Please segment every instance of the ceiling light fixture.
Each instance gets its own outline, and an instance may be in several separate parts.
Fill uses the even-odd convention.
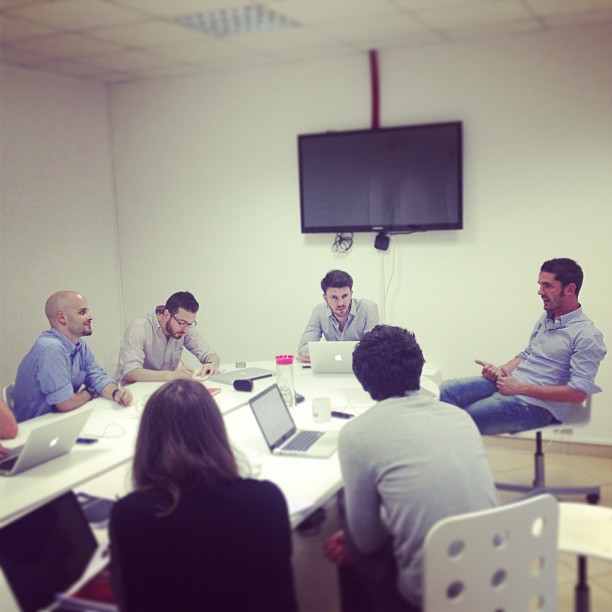
[[[250,5],[241,7],[224,9],[203,13],[197,13],[177,16],[173,20],[179,24],[191,28],[203,31],[213,36],[221,38],[253,33],[279,31],[300,27],[299,23],[261,5]]]

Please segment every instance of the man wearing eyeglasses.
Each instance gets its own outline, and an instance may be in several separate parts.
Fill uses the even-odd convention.
[[[196,316],[200,306],[194,296],[188,292],[178,292],[169,297],[165,305],[159,306],[152,312],[134,319],[126,329],[122,342],[119,357],[118,378],[126,383],[137,382],[166,381],[180,378],[187,379],[194,376],[194,371],[183,363],[181,359],[183,348],[188,350],[202,363],[202,368],[195,375],[203,377],[214,374],[219,368],[219,358],[203,338],[197,328]]]

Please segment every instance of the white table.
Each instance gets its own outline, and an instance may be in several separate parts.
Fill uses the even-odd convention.
[[[147,398],[163,383],[137,383],[129,386],[135,399],[132,406],[124,408],[109,400],[98,398],[90,403],[93,411],[82,432],[82,436],[101,437],[99,442],[89,445],[76,445],[70,453],[16,476],[0,479],[0,527],[12,521],[65,492],[77,488],[99,495],[113,497],[129,492],[129,481],[125,478],[114,478],[101,489],[88,488],[88,480],[103,481],[102,475],[123,466],[128,473],[141,413]],[[202,383],[209,388],[215,387],[223,389],[215,398],[223,414],[232,444],[250,462],[255,476],[275,482],[284,493],[288,502],[293,528],[314,510],[327,501],[342,487],[342,481],[337,455],[324,459],[271,456],[248,405],[248,399],[276,382],[274,376],[254,381],[253,392],[238,392],[232,386],[209,381]],[[353,374],[316,374],[298,363],[294,365],[295,390],[306,399],[290,409],[298,428],[339,429],[348,421],[335,418],[326,423],[313,423],[311,408],[312,398],[329,396],[334,410],[357,414],[368,409],[374,402],[363,390]],[[64,415],[52,414],[21,424],[18,438],[5,446],[23,444],[28,432],[43,420],[60,418]],[[17,609],[2,575],[0,575],[0,601],[7,602],[1,611]],[[438,392],[437,384],[427,376],[422,377],[422,387],[436,397]],[[264,367],[274,372],[274,362],[249,362],[247,366]],[[225,366],[225,370],[235,369],[234,364]]]
[[[163,383],[137,383],[129,386],[134,398],[134,405],[124,408],[109,400],[98,398],[88,404],[94,409],[82,432],[83,436],[100,437],[99,442],[89,445],[76,445],[70,453],[14,477],[0,478],[0,527],[67,491],[79,487],[88,481],[132,460],[141,411],[147,398]],[[225,416],[230,437],[235,446],[245,454],[261,477],[277,483],[287,496],[292,514],[292,523],[297,524],[306,510],[315,507],[338,490],[342,484],[336,454],[327,460],[273,457],[269,452],[248,407],[248,399],[276,381],[273,376],[255,381],[253,391],[248,393],[236,391],[229,385],[206,381],[204,386],[221,388],[222,392],[214,397]],[[340,429],[346,422],[335,418],[327,424],[314,424],[311,415],[311,402],[314,397],[330,397],[333,409],[357,414],[369,408],[374,402],[361,387],[353,374],[317,374],[297,362],[294,366],[295,389],[307,399],[290,409],[299,428]],[[46,420],[64,418],[59,414],[50,414],[21,424],[19,436],[15,440],[4,443],[8,447],[23,444],[30,430]],[[424,375],[421,386],[436,396],[437,384]],[[266,368],[274,372],[274,362],[253,362],[246,365]],[[224,366],[225,370],[235,369],[233,364]],[[294,478],[296,473],[304,474],[298,479]]]
[[[559,551],[578,554],[578,581],[575,588],[575,612],[588,612],[590,608],[590,594],[587,579],[587,557],[593,557],[612,562],[612,508],[578,503],[562,502],[558,505],[560,510],[559,521],[559,534],[558,547]]]

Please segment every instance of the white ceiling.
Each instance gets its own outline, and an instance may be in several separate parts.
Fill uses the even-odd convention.
[[[371,49],[377,50],[447,43],[460,40],[512,35],[612,20],[612,0],[262,0],[258,2],[246,0],[0,0],[0,62],[97,81],[118,82],[294,62],[323,57],[364,54]]]

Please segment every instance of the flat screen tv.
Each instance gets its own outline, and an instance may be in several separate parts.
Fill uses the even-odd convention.
[[[451,122],[376,129],[298,135],[298,145],[302,233],[383,232],[407,232],[437,230],[460,230],[463,226],[462,185],[462,122]]]

